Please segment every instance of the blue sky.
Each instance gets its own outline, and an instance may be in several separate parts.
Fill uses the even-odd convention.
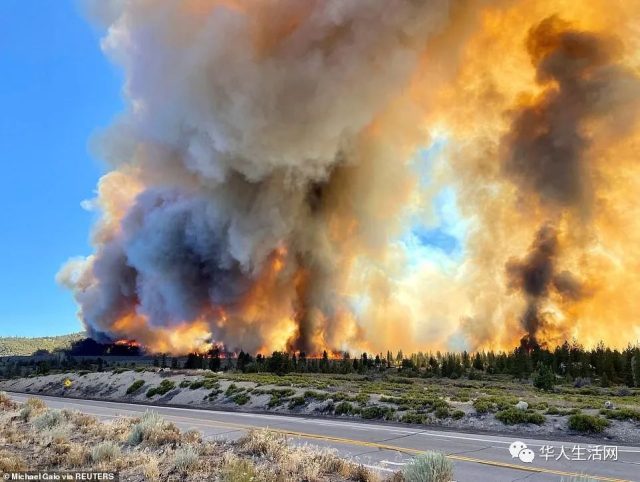
[[[0,5],[0,159],[2,170],[0,181],[0,335],[49,335],[78,331],[81,327],[75,316],[76,308],[70,294],[56,284],[54,277],[61,265],[71,256],[90,254],[89,234],[94,215],[81,209],[80,201],[93,197],[97,180],[103,170],[101,163],[90,155],[87,145],[92,133],[108,124],[122,108],[120,74],[105,58],[99,48],[100,33],[84,19],[76,3],[70,0],[1,0]]]

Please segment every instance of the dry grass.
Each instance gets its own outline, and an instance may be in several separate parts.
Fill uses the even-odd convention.
[[[137,445],[145,442],[149,445],[154,446],[160,446],[171,443],[175,445],[181,440],[180,432],[174,424],[166,422],[157,412],[150,411],[146,411],[140,420],[132,426],[127,438],[127,442],[131,445]]]
[[[233,457],[223,463],[220,472],[221,480],[224,482],[254,482],[258,477],[255,465],[251,460],[241,459],[237,457]]]
[[[196,467],[198,463],[199,457],[198,450],[191,446],[186,446],[180,448],[176,450],[173,456],[173,464],[176,469],[181,472],[188,472]]]
[[[39,431],[50,430],[65,423],[66,419],[63,413],[57,410],[45,410],[44,412],[33,419],[32,424],[35,429]]]
[[[39,399],[31,399],[22,405],[3,400],[0,393],[0,437],[12,451],[0,448],[0,471],[31,470],[68,470],[72,469],[119,470],[121,480],[169,481],[174,480],[193,482],[200,480],[217,480],[225,482],[279,482],[292,480],[344,482],[349,480],[365,482],[379,481],[379,476],[367,468],[339,457],[334,452],[309,446],[294,446],[287,443],[286,437],[264,430],[250,432],[237,442],[207,441],[196,431],[181,432],[177,427],[153,412],[145,412],[139,419],[123,418],[103,423],[93,417],[69,410],[49,410]]]
[[[65,455],[65,459],[62,464],[71,468],[76,468],[85,467],[89,462],[91,457],[91,453],[89,451],[84,445],[76,443],[69,444],[69,449]]]
[[[9,452],[5,450],[0,450],[0,472],[9,472],[25,470],[27,469],[27,465],[21,457],[16,454]]]
[[[378,474],[363,466],[337,456],[334,451],[320,449],[306,445],[294,447],[288,444],[285,436],[266,430],[252,430],[238,441],[243,453],[272,461],[280,468],[280,476],[293,479],[296,475],[306,480],[321,480],[324,475],[338,475],[348,480],[356,480],[364,482],[373,482],[379,480]]]
[[[120,446],[115,443],[111,441],[104,441],[94,447],[91,452],[91,459],[94,463],[113,462],[118,459],[121,455],[121,451]]]
[[[5,391],[0,391],[0,410],[14,410],[18,404],[8,397],[8,396]]]
[[[160,480],[160,464],[158,458],[152,455],[147,457],[146,461],[141,465],[142,469],[142,473],[147,480],[152,481],[156,481]]]

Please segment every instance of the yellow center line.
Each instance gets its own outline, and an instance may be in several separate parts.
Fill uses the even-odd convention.
[[[182,420],[196,426],[204,425],[213,428],[227,427],[244,430],[264,429],[277,433],[307,439],[335,442],[364,447],[369,447],[414,455],[422,454],[426,450],[397,446],[375,442],[364,441],[328,435],[316,434],[276,428],[213,420],[193,418],[176,415],[163,415],[170,420]],[[492,466],[536,473],[542,473],[570,477],[587,477],[595,480],[611,482],[633,482],[628,480],[603,476],[585,474],[531,466],[525,466],[491,460],[475,458],[452,454],[446,457],[452,460]],[[111,415],[93,413],[100,417],[116,418],[119,414]],[[124,412],[136,413],[138,410],[124,409],[119,409]]]
[[[425,450],[397,446],[375,442],[364,441],[328,435],[316,434],[276,428],[270,427],[264,427],[228,422],[196,419],[185,417],[170,415],[170,418],[186,420],[196,425],[205,425],[214,428],[222,426],[247,430],[264,428],[276,433],[293,436],[301,438],[335,442],[358,446],[369,447],[393,451],[415,455],[422,454]],[[581,473],[569,472],[532,466],[525,466],[490,460],[469,457],[458,455],[446,455],[449,459],[463,462],[474,463],[498,467],[531,472],[557,475],[567,477],[587,477],[595,480],[613,482],[632,482],[625,479],[612,478],[604,476],[592,475]]]

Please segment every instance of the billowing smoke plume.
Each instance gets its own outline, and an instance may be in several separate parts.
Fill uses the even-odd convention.
[[[59,280],[73,290],[84,324],[96,339],[133,339],[155,350],[179,352],[221,343],[230,349],[363,350],[507,347],[524,335],[552,343],[567,337],[625,345],[636,334],[620,335],[633,321],[640,284],[626,267],[640,265],[640,207],[633,201],[640,186],[635,117],[640,90],[637,73],[638,32],[631,20],[640,7],[636,0],[621,2],[594,0],[580,4],[541,0],[354,0],[246,2],[238,0],[96,0],[89,3],[91,14],[107,29],[102,48],[124,71],[127,110],[94,144],[112,170],[100,180],[97,199],[87,204],[102,212],[93,236],[94,255],[70,262],[59,272]],[[445,215],[459,218],[441,239],[455,238],[458,247],[449,251],[431,245],[427,235],[438,221],[438,197],[449,189],[455,195]],[[604,317],[617,331],[601,329]]]
[[[544,314],[540,312],[541,303],[547,298],[552,284],[559,294],[572,301],[579,299],[585,292],[570,271],[555,273],[558,253],[558,236],[552,223],[564,215],[568,221],[565,228],[574,231],[585,231],[577,236],[589,235],[593,204],[596,194],[593,188],[595,173],[591,164],[589,122],[611,124],[613,129],[625,129],[623,122],[629,120],[627,107],[640,91],[640,80],[635,74],[618,63],[618,44],[612,39],[600,34],[577,31],[557,17],[549,17],[532,29],[527,40],[527,49],[536,68],[537,81],[546,88],[531,104],[521,108],[515,114],[511,129],[503,141],[506,152],[503,166],[506,174],[520,189],[520,195],[539,201],[542,210],[552,217],[537,232],[530,252],[524,261],[507,263],[507,270],[510,286],[523,292],[528,302],[521,322],[532,340],[544,324]]]
[[[408,83],[430,38],[440,33],[449,18],[449,2],[380,1],[276,2],[159,1],[137,0],[98,5],[109,28],[103,48],[125,70],[128,111],[100,142],[102,154],[116,170],[102,178],[98,203],[105,216],[95,234],[96,254],[85,261],[69,265],[59,277],[73,289],[91,335],[110,338],[124,333],[159,348],[177,348],[162,338],[181,330],[187,346],[197,337],[251,350],[281,346],[308,351],[345,346],[362,336],[341,289],[342,279],[349,274],[354,249],[377,250],[395,223],[376,219],[394,212],[374,212],[367,198],[372,196],[358,167],[368,162],[371,176],[384,175],[397,162],[400,172],[390,174],[377,194],[380,203],[409,181],[401,160],[373,148],[376,118]],[[112,207],[114,193],[123,201]]]

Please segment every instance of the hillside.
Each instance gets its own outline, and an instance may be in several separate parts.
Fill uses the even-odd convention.
[[[87,335],[83,332],[79,332],[65,335],[45,337],[0,337],[0,356],[23,355],[29,355],[39,350],[45,350],[52,351],[61,348],[68,348],[74,342],[84,338]]]

